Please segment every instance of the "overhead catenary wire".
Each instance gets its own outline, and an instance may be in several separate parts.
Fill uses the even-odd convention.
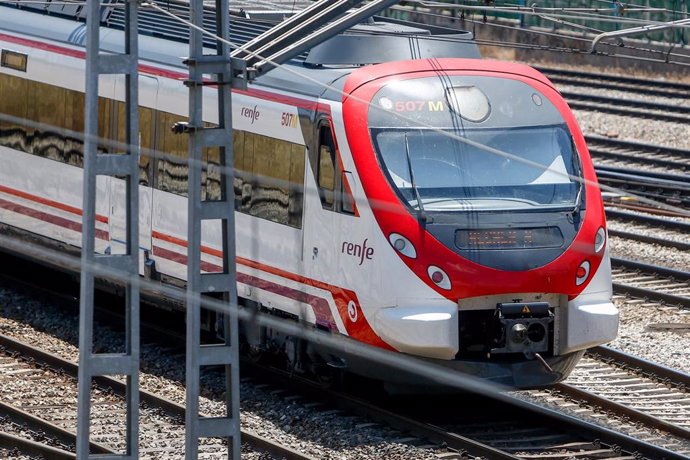
[[[601,45],[610,47],[613,51],[597,51],[596,54],[607,57],[635,61],[653,62],[676,65],[685,67],[690,66],[690,54],[673,52],[674,46],[670,46],[668,51],[648,48],[644,48],[638,45],[601,43]],[[438,19],[466,22],[472,24],[477,24],[488,27],[512,30],[523,34],[527,33],[537,35],[591,44],[591,38],[568,34],[536,29],[525,29],[515,25],[487,22],[466,17],[460,19],[437,13],[416,10],[418,11],[407,11],[418,16],[426,16]],[[591,55],[590,49],[556,46],[546,44],[542,45],[530,43],[518,43],[506,41],[475,38],[475,42],[482,45],[518,49],[558,52],[566,52],[572,54]],[[644,52],[662,56],[658,59],[642,56],[631,55],[615,51],[621,49]],[[684,59],[688,62],[674,61],[669,58]]]
[[[349,351],[355,351],[362,356],[366,356],[374,360],[408,370],[417,370],[422,375],[430,376],[442,383],[458,386],[465,389],[494,396],[501,388],[478,380],[420,360],[366,346],[351,340],[347,340],[336,335],[325,334],[299,324],[286,322],[254,311],[244,310],[235,305],[241,319],[251,321],[331,347]],[[54,260],[63,264],[75,263],[78,268],[80,260],[55,251],[48,255],[45,248],[18,242],[0,234],[0,241],[5,248],[37,258]],[[548,169],[544,165],[528,161],[518,156],[504,152],[447,132],[437,127],[416,123],[422,127],[435,130],[456,140],[481,149],[489,153],[502,156],[544,170]],[[174,299],[184,300],[184,292],[171,287],[135,277],[141,285],[160,292]],[[134,280],[103,267],[96,266],[93,270],[100,276],[121,282]],[[340,91],[332,86],[323,84],[289,66],[275,63],[277,67],[281,67],[299,78],[303,78],[333,91]],[[584,184],[595,185],[602,189],[616,193],[621,192],[619,189],[603,186],[576,176],[565,174],[560,171],[551,171],[555,174],[563,175]],[[203,307],[215,310],[226,311],[211,299],[203,298]],[[679,211],[690,218],[690,212],[661,203],[661,207]],[[27,124],[28,120],[5,116],[0,116],[3,120],[15,123],[22,120]],[[160,158],[163,152],[149,151],[142,153]],[[231,166],[223,166],[231,178],[236,168]],[[660,205],[655,201],[640,197],[640,201]],[[83,139],[83,133],[71,132],[74,137]],[[203,31],[218,40],[219,36]],[[358,103],[369,104],[365,100],[358,99]],[[370,202],[370,206],[378,206],[380,203]],[[188,22],[173,15],[171,15],[182,22]],[[412,121],[401,115],[395,114],[408,121]],[[375,106],[369,107],[373,109],[383,110]],[[233,48],[238,45],[228,42]],[[168,156],[179,161],[179,157]]]
[[[661,203],[642,196],[636,196],[628,191],[608,186],[557,170],[551,169],[547,166],[527,160],[517,155],[490,147],[429,124],[422,123],[418,120],[414,120],[399,113],[385,112],[402,120],[449,137],[457,141],[499,156],[554,174],[585,185],[590,185],[615,194],[632,196],[640,202],[690,216],[690,211],[665,203]],[[345,95],[340,89],[322,82],[298,70],[293,66],[273,62],[253,52],[247,52],[251,56],[255,56],[290,73],[296,77],[306,80],[325,89]],[[159,6],[154,2],[145,2],[141,6],[150,7],[192,28],[197,29],[206,35],[216,40],[227,43],[233,49],[239,48],[240,45],[224,39]],[[179,158],[172,155],[168,155],[163,152],[148,150],[141,154],[159,158],[165,158],[179,162]],[[373,110],[385,111],[384,109],[352,95],[346,95],[350,99],[366,105]],[[103,138],[104,143],[108,145],[127,149],[128,145]],[[226,165],[221,167],[230,178],[235,172],[234,167]],[[270,178],[265,178],[268,182],[272,182],[277,186],[289,185],[281,181]],[[71,130],[70,135],[83,139],[83,134]]]
[[[449,137],[460,142],[496,155],[537,168],[586,185],[592,185],[616,193],[621,193],[621,190],[610,187],[603,186],[593,181],[589,181],[583,178],[550,168],[541,164],[527,160],[517,155],[493,148],[472,140],[449,132],[432,125],[426,124],[397,113],[391,113],[402,120],[436,132]],[[296,76],[319,86],[327,90],[333,91],[365,105],[374,110],[384,111],[386,110],[350,94],[345,94],[340,89],[324,83],[289,66],[269,60],[248,50],[247,55],[259,58]],[[232,48],[240,48],[238,44],[225,40],[202,28],[161,8],[154,2],[146,2],[142,5],[149,6],[184,23],[189,26],[197,29],[217,40],[225,42]],[[653,203],[672,210],[690,215],[687,211],[667,204],[662,204],[644,197],[636,197],[641,200],[647,200],[648,204]]]
[[[482,12],[486,11],[489,12],[526,13],[534,10],[547,13],[560,12],[603,13],[617,14],[622,10],[616,7],[610,0],[597,0],[598,2],[603,3],[606,7],[542,7],[535,3],[519,5],[514,3],[502,5],[492,4],[485,1],[473,1],[467,0],[463,3],[453,3],[425,0],[404,0],[404,4],[418,4],[429,7],[439,7],[449,9],[474,10]],[[626,3],[623,9],[627,13],[634,12],[639,13],[662,12],[674,14],[690,14],[686,11],[676,10],[639,4]],[[470,5],[467,3],[475,3],[478,5]]]

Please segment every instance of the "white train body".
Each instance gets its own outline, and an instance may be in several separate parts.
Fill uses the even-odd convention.
[[[610,268],[606,246],[590,254],[592,273],[575,295],[563,289],[546,290],[541,283],[518,290],[495,279],[495,293],[482,288],[465,299],[432,282],[394,247],[388,223],[377,213],[367,170],[359,163],[345,103],[324,89],[309,92],[285,83],[292,75],[286,73],[233,93],[233,129],[260,142],[273,142],[290,162],[288,182],[297,182],[303,193],[293,202],[291,192],[272,199],[264,189],[268,203],[282,202],[279,208],[235,213],[238,295],[265,308],[372,345],[423,357],[490,379],[517,386],[541,386],[564,378],[585,349],[615,338],[618,314],[611,302]],[[2,228],[54,247],[80,248],[81,242],[82,170],[76,161],[31,154],[9,141],[6,119],[0,121],[6,139],[0,145],[0,222]],[[37,90],[26,106],[37,113],[23,116],[37,123],[50,119],[53,100],[42,104],[40,91],[62,87],[68,95],[84,92],[83,23],[3,7],[0,19],[0,48],[28,57],[25,71],[0,66],[0,82],[22,82]],[[528,323],[549,324],[548,356],[555,373],[549,373],[529,355],[529,347],[517,353],[522,359],[499,361],[460,357],[462,324],[471,311],[495,312],[496,306],[513,302],[528,304],[549,303],[549,319],[524,320]],[[156,272],[165,280],[185,280],[186,272],[187,205],[185,196],[153,182],[176,177],[172,163],[161,164],[146,163],[152,180],[141,180],[139,205],[141,274],[145,275],[144,256],[155,262]],[[142,142],[168,153],[158,142],[166,119],[185,119],[188,113],[186,88],[181,81],[187,74],[179,59],[187,53],[187,45],[141,35],[140,102],[154,120],[143,124]],[[124,197],[123,181],[113,177],[98,178],[96,251],[122,252]],[[315,146],[329,142],[318,137],[329,130],[334,139],[333,171],[334,196],[325,197],[313,151]],[[202,234],[202,269],[219,270],[219,228],[206,222]],[[108,76],[100,78],[100,97],[112,101],[124,101],[122,78]],[[597,189],[587,187],[587,214],[599,222],[581,228],[604,229],[603,210]],[[390,379],[392,374],[350,356],[342,361],[357,372]],[[591,164],[579,131],[568,118],[587,177]],[[451,283],[456,283],[455,268],[462,270],[461,261],[437,260]],[[103,28],[103,46],[116,48],[122,32]],[[65,117],[79,118],[79,100],[65,100]],[[264,331],[248,331],[250,345],[261,349]],[[214,108],[214,88],[206,88],[204,108]],[[574,282],[576,266],[553,272]],[[20,98],[9,86],[0,87],[0,98]],[[346,79],[351,70],[335,72],[331,80]],[[426,229],[408,209],[407,214],[423,234]],[[420,254],[425,246],[407,234]],[[210,124],[216,121],[210,109],[205,118]],[[399,381],[414,382],[414,377],[400,375]],[[251,187],[249,180],[236,184],[236,188]],[[256,215],[262,213],[278,216],[273,220]],[[466,270],[470,277],[475,263]],[[110,116],[118,110],[111,105]],[[480,286],[485,281],[469,281]]]

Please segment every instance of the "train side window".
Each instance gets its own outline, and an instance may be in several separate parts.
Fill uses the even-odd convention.
[[[355,209],[354,198],[351,193],[348,189],[347,185],[348,181],[348,175],[351,179],[352,175],[349,171],[343,171],[341,177],[340,192],[341,200],[341,211],[346,214],[355,214]],[[349,182],[350,184],[353,182]]]
[[[335,159],[335,151],[334,144],[329,125],[325,125],[320,127],[318,159],[318,181],[319,193],[323,206],[329,209],[333,209],[335,198],[335,180],[336,176]]]
[[[235,175],[234,179],[235,209],[240,212],[281,224],[301,229],[302,223],[305,153],[305,146],[250,132],[234,130],[234,145]]]

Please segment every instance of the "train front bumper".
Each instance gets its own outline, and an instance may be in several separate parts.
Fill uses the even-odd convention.
[[[383,340],[401,352],[424,357],[449,360],[453,359],[458,351],[459,338],[457,305],[444,305],[421,309],[417,307],[397,307],[385,308],[378,310],[374,318],[374,326],[377,333]]]

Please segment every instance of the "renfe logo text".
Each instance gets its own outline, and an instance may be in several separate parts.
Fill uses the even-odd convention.
[[[345,241],[342,244],[341,252],[345,254],[359,258],[359,265],[362,265],[365,259],[370,260],[373,258],[374,248],[370,247],[367,247],[367,243],[368,239],[365,239],[362,245]]]
[[[258,110],[256,105],[252,108],[246,107],[242,107],[241,111],[241,115],[252,120],[251,124],[255,123],[253,122],[260,117],[260,113]]]

